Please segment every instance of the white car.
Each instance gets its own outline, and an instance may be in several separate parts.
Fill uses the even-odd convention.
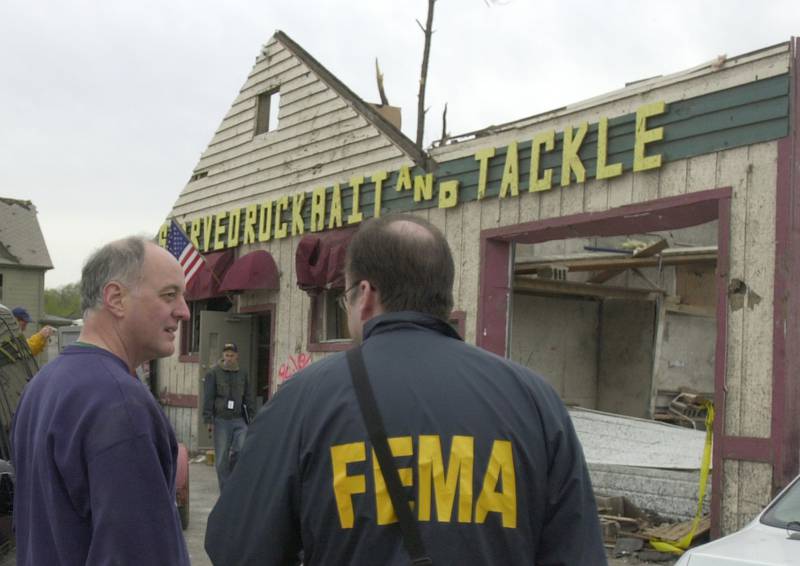
[[[740,531],[690,550],[681,556],[675,566],[745,566],[749,565],[770,566],[800,565],[800,476],[798,476],[749,524]]]

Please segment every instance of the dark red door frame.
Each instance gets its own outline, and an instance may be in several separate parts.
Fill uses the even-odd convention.
[[[502,356],[507,356],[510,295],[512,291],[511,247],[513,243],[533,243],[577,237],[622,235],[676,229],[705,223],[716,219],[718,223],[718,257],[716,274],[717,310],[715,373],[715,399],[716,415],[714,430],[713,470],[723,470],[723,458],[771,462],[771,439],[757,438],[729,437],[724,434],[726,355],[728,313],[728,294],[731,188],[726,187],[632,205],[597,213],[586,213],[483,231],[480,240],[479,296],[476,335],[476,345]],[[712,530],[718,536],[721,513],[722,474],[712,474]],[[773,395],[773,405],[784,400]]]
[[[771,456],[774,462],[773,491],[785,486],[798,472],[800,461],[800,296],[797,289],[800,284],[800,38],[792,38],[790,45],[791,58],[790,73],[790,135],[778,141],[778,150],[776,200],[776,242],[773,344],[773,400]]]

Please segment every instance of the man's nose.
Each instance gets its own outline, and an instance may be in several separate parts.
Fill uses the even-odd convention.
[[[190,311],[187,303],[184,296],[180,295],[179,304],[174,314],[175,318],[181,320],[188,321],[190,317]]]

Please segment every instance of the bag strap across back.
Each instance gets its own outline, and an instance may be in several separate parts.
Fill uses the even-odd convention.
[[[355,392],[371,443],[377,458],[395,511],[398,517],[403,537],[404,545],[411,558],[411,564],[421,566],[433,566],[433,562],[427,554],[421,538],[418,524],[413,515],[407,498],[404,493],[397,468],[392,458],[382,418],[371,387],[360,346],[347,350],[346,355]]]

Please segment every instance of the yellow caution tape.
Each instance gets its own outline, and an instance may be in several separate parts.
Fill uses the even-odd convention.
[[[699,523],[703,514],[703,505],[711,461],[713,432],[714,410],[712,401],[705,401],[704,405],[707,411],[705,422],[706,430],[706,436],[700,476],[698,504],[696,514],[693,520],[691,530],[683,537],[677,541],[669,541],[654,539],[650,540],[651,546],[658,551],[680,555],[690,546]]]

